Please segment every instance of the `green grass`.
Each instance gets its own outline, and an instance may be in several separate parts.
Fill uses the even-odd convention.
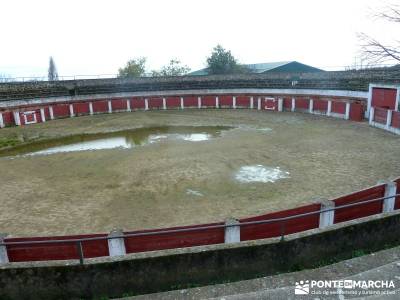
[[[0,137],[0,149],[2,148],[13,147],[21,143],[21,141],[19,139],[15,138],[10,138]]]

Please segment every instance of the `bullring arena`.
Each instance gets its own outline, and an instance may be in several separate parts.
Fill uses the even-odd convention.
[[[400,185],[400,136],[399,87],[392,83],[375,84],[373,79],[363,79],[364,84],[355,88],[329,78],[319,85],[306,76],[295,81],[261,77],[245,79],[235,78],[182,79],[183,85],[178,87],[176,79],[97,82],[69,82],[38,86],[20,84],[22,92],[18,94],[15,86],[2,87],[0,143],[0,185],[1,195],[0,232],[9,233],[3,240],[3,261],[12,262],[69,259],[82,259],[157,250],[227,243],[226,219],[235,224],[306,214],[310,215],[284,221],[284,225],[272,223],[241,227],[235,242],[282,236],[397,210],[400,206],[396,185]],[[361,202],[366,204],[325,212],[320,209]],[[118,234],[118,246],[113,245],[109,232]],[[199,226],[208,227],[201,231],[189,231]],[[58,239],[58,243],[34,243]],[[95,238],[92,242],[78,239]],[[60,243],[69,239],[74,242]]]

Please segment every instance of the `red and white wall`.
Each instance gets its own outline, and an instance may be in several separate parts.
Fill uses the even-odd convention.
[[[0,102],[0,127],[16,125],[21,126],[44,122],[55,119],[97,114],[103,113],[128,112],[139,110],[150,110],[183,109],[190,108],[195,109],[212,108],[219,109],[230,108],[234,109],[242,108],[271,111],[296,111],[331,116],[356,121],[362,121],[367,107],[368,93],[362,92],[323,90],[273,89],[226,89],[224,90],[202,90],[129,93],[122,93],[73,97],[57,97],[38,99],[31,99]]]
[[[397,86],[393,85],[384,85],[370,84],[369,90],[368,101],[368,107],[367,112],[370,125],[376,127],[398,134],[400,134],[400,85]]]

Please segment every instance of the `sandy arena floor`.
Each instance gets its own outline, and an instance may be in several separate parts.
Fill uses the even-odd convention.
[[[273,129],[269,131],[242,128],[227,132],[222,137],[202,142],[168,141],[131,149],[88,151],[28,157],[0,158],[0,231],[19,236],[107,232],[114,228],[129,230],[191,224],[223,220],[228,217],[245,217],[302,205],[324,198],[331,198],[376,184],[378,180],[400,177],[400,137],[378,129],[369,127],[366,123],[358,123],[299,113],[275,113],[244,110],[187,110],[179,111],[136,112],[59,120],[18,128],[0,129],[0,138],[15,138],[27,141],[84,133],[95,133],[135,128],[143,126],[181,125],[190,126],[207,126],[222,125]],[[272,183],[238,183],[233,176],[241,167],[248,165],[261,165],[280,168],[290,173],[290,178],[282,179]],[[204,196],[188,193],[188,189],[200,192]]]

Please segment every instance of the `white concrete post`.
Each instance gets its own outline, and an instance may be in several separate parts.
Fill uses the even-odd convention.
[[[17,112],[13,112],[14,117],[15,125],[20,126],[21,124],[20,116],[20,112],[18,110]]]
[[[250,109],[253,109],[254,107],[254,98],[252,97],[250,97]]]
[[[182,97],[180,97],[180,107],[183,111],[184,107],[184,98]]]
[[[6,246],[0,246],[0,265],[9,263],[9,259],[8,256]],[[5,238],[7,235],[8,234],[0,233],[0,243],[3,243]]]
[[[261,97],[258,97],[257,102],[257,109],[260,110],[261,110]]]
[[[202,105],[201,101],[201,97],[199,95],[198,98],[198,108],[200,109]]]
[[[0,128],[4,128],[5,126],[2,113],[0,113]]]
[[[375,111],[374,107],[371,106],[370,108],[369,121],[370,126],[373,122],[374,120],[374,109]]]
[[[40,113],[42,122],[46,122],[45,114],[44,109],[45,108],[40,108]]]
[[[228,227],[225,227],[225,243],[233,243],[240,242],[240,226],[238,226],[239,222],[238,220],[231,218],[226,220],[225,225],[228,225]]]
[[[112,104],[110,99],[108,102],[108,113],[112,113]]]
[[[296,107],[296,101],[294,97],[292,97],[292,100],[291,111],[294,112]]]
[[[369,89],[367,103],[367,107],[366,116],[364,117],[368,117],[370,115],[370,111],[372,102],[372,98],[373,86],[372,84],[369,84]]]
[[[236,109],[236,96],[233,96],[233,108]]]
[[[313,99],[310,99],[309,102],[309,113],[311,113],[312,115],[313,111]]]
[[[74,117],[75,116],[74,113],[73,105],[71,103],[69,106],[70,117]]]
[[[326,116],[331,116],[332,108],[332,101],[330,100],[328,100],[327,110],[326,114],[328,115]]]
[[[146,98],[144,99],[145,103],[145,110],[149,110],[148,99]]]
[[[400,111],[400,87],[397,88],[396,99],[395,106],[394,110],[396,111]]]
[[[53,107],[51,106],[49,106],[49,111],[50,119],[53,120],[54,120],[54,116]]]
[[[219,98],[220,97],[216,96],[215,101],[216,108],[219,108]]]
[[[278,111],[281,112],[283,111],[283,99],[282,98],[278,98]]]
[[[333,210],[329,210],[331,211],[320,212],[319,224],[319,228],[324,228],[328,226],[330,226],[334,224],[334,219],[335,211]],[[321,201],[321,210],[327,209],[331,209],[335,207],[335,203],[332,201],[325,200],[327,201]]]
[[[351,119],[350,118],[350,103],[348,102],[346,102],[345,118],[347,120]]]
[[[392,120],[392,112],[394,111],[390,110],[387,110],[387,118],[386,127],[388,130],[391,126]]]
[[[395,182],[387,182],[385,186],[385,192],[384,197],[387,199],[384,199],[383,203],[382,212],[389,212],[394,211],[395,203],[395,196],[397,192],[397,186]],[[386,198],[386,197],[390,197],[391,198]]]
[[[127,112],[131,112],[130,100],[128,100],[130,99],[126,100],[127,110]]]
[[[162,99],[163,105],[163,109],[166,110],[167,109],[166,104],[166,99],[164,96]]]
[[[118,256],[125,255],[126,253],[124,238],[113,238],[108,240],[109,256]],[[123,231],[119,229],[113,229],[108,236],[109,237],[121,236],[123,235]]]
[[[89,111],[90,115],[93,115],[94,111],[93,108],[93,103],[91,102],[89,102]]]

